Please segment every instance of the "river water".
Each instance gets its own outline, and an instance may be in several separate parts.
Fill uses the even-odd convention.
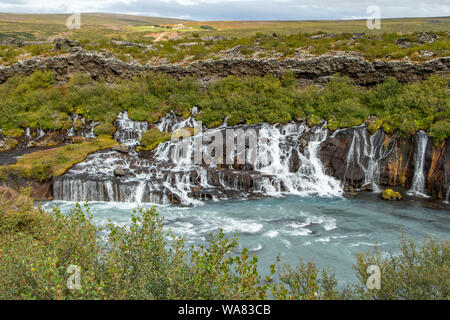
[[[379,194],[367,194],[356,198],[328,197],[311,196],[307,197],[291,196],[250,200],[233,200],[211,201],[191,207],[169,206],[158,205],[157,210],[164,219],[166,228],[171,230],[177,236],[182,236],[188,244],[205,244],[209,233],[216,233],[221,227],[230,238],[236,232],[240,240],[240,249],[247,247],[258,255],[260,272],[264,274],[268,274],[269,266],[275,262],[276,256],[280,253],[281,263],[296,265],[300,256],[306,261],[313,261],[321,267],[330,266],[341,283],[356,281],[356,274],[352,267],[356,260],[355,253],[373,250],[376,243],[383,252],[397,253],[401,229],[407,238],[411,237],[421,242],[428,235],[438,236],[441,240],[448,240],[450,233],[450,211],[443,209],[438,210],[424,207],[422,202],[405,200],[396,202],[379,201]],[[139,204],[111,202],[91,202],[90,206],[94,224],[105,227],[109,220],[120,225],[130,224],[132,210]],[[76,204],[73,202],[53,201],[42,203],[43,207],[48,210],[58,205],[63,212],[67,212]],[[150,204],[140,204],[144,208],[153,206]]]

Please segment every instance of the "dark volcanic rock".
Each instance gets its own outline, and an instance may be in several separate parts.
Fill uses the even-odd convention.
[[[422,63],[416,63],[405,61],[378,61],[370,62],[358,55],[349,53],[337,52],[307,59],[291,58],[282,60],[276,59],[264,59],[234,58],[218,60],[197,61],[185,66],[171,64],[155,66],[151,65],[142,65],[123,62],[106,54],[82,50],[75,53],[46,58],[37,57],[5,67],[0,67],[0,84],[13,75],[29,75],[38,70],[50,70],[54,72],[57,80],[65,81],[75,72],[89,73],[94,79],[102,79],[112,82],[116,78],[129,78],[147,71],[156,71],[170,74],[177,77],[192,76],[202,82],[208,82],[231,75],[242,76],[262,76],[268,73],[280,76],[285,70],[291,70],[296,76],[299,82],[308,81],[320,83],[329,80],[333,74],[340,73],[350,77],[355,84],[364,86],[377,84],[389,77],[395,77],[402,82],[411,82],[425,79],[432,74],[448,74],[450,62],[450,57],[442,57]]]
[[[77,48],[81,49],[81,46],[79,42],[75,40],[64,39],[62,38],[58,38],[54,40],[54,49],[56,50],[69,49],[73,48]]]
[[[354,154],[359,157],[359,161],[349,161],[349,153],[354,137],[354,131],[363,128],[350,128],[338,131],[326,139],[321,145],[321,159],[329,174],[344,182],[347,187],[359,188],[365,191],[372,191],[375,187],[370,184],[365,185],[365,172],[363,168],[367,169],[368,162],[366,153],[371,151],[363,149],[365,142],[360,136],[358,141],[362,143],[359,150],[354,149]],[[412,184],[416,165],[415,137],[399,137],[395,135],[379,134],[379,139],[374,139],[374,145],[379,145],[386,154],[378,161],[379,173],[378,185],[383,186],[400,187],[410,189]],[[425,185],[428,194],[437,199],[445,199],[450,181],[450,145],[448,140],[443,142],[437,147],[433,146],[432,140],[429,138],[425,151],[424,165]],[[380,151],[374,153],[378,155]]]

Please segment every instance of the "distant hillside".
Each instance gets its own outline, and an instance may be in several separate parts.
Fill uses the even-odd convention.
[[[183,20],[170,18],[156,17],[141,16],[122,14],[98,13],[82,13],[83,20],[83,24],[90,25],[96,25],[98,26],[107,24],[116,26],[135,25],[158,24],[169,24],[182,22]],[[0,23],[18,23],[41,24],[45,24],[64,25],[69,14],[22,14],[0,13]]]
[[[329,33],[358,32],[378,33],[383,32],[400,32],[405,33],[409,32],[430,31],[440,32],[449,30],[450,17],[382,19],[382,30],[367,30],[366,20],[346,20],[298,21],[192,21],[168,18],[139,16],[122,14],[94,13],[83,13],[81,21],[82,25],[81,30],[70,30],[66,28],[65,23],[70,14],[20,14],[0,13],[0,39],[9,37],[24,40],[46,40],[53,37],[61,36],[79,39],[90,39],[94,41],[116,37],[126,38],[131,35],[141,36],[145,37],[150,34],[167,31],[158,29],[150,29],[154,25],[173,26],[182,22],[186,28],[175,32],[180,34],[195,32],[229,36],[246,37],[253,35],[257,32],[284,34],[295,34],[299,32],[316,33],[320,31]]]
[[[10,37],[25,40],[44,40],[50,37],[66,33],[83,35],[84,33],[95,39],[104,36],[110,37],[122,33],[127,32],[129,27],[134,26],[140,26],[160,24],[165,25],[170,25],[185,22],[184,20],[168,18],[139,16],[120,14],[96,13],[83,13],[81,16],[81,30],[68,30],[65,24],[70,14],[20,14],[0,13],[0,38]],[[95,34],[91,33],[95,30]]]

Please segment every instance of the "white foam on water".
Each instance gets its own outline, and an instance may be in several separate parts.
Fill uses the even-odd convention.
[[[284,244],[287,249],[288,247],[288,249],[292,247],[292,243],[288,240],[287,239],[283,239],[280,241]]]
[[[270,238],[274,238],[278,236],[279,234],[279,232],[275,230],[271,230],[267,232],[263,235],[266,237]]]
[[[330,237],[324,237],[320,238],[314,241],[321,243],[326,243],[330,242]]]
[[[251,248],[250,247],[249,252],[257,252],[262,250],[263,248],[263,246],[262,245],[258,243],[256,246],[257,247]]]

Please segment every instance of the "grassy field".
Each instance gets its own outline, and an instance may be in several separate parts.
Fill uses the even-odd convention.
[[[187,24],[192,26],[209,25],[218,30],[212,32],[224,35],[246,37],[259,32],[265,33],[274,32],[282,34],[294,34],[299,32],[308,33],[326,32],[327,33],[360,32],[373,33],[410,32],[433,31],[437,32],[449,30],[449,24],[450,20],[447,16],[442,18],[413,18],[391,19],[383,19],[381,22],[381,30],[368,30],[366,24],[366,20],[332,20],[310,21],[216,21],[198,22]]]
[[[297,21],[191,21],[167,18],[148,17],[118,14],[91,13],[81,14],[81,30],[68,30],[65,25],[68,14],[14,14],[0,13],[0,38],[11,37],[26,40],[44,40],[48,38],[63,35],[79,39],[90,38],[94,40],[99,39],[107,39],[119,36],[125,38],[136,37],[135,33],[148,33],[161,32],[159,28],[149,28],[154,25],[172,26],[181,22],[186,26],[194,29],[181,29],[177,31],[184,32],[189,31],[204,34],[244,37],[249,37],[257,32],[286,34],[327,32],[328,33],[356,32],[377,33],[403,32],[401,33],[428,31],[440,32],[449,30],[450,17],[430,18],[383,19],[381,23],[381,30],[367,30],[366,20],[347,20]],[[200,29],[201,26],[210,26],[215,30]]]

